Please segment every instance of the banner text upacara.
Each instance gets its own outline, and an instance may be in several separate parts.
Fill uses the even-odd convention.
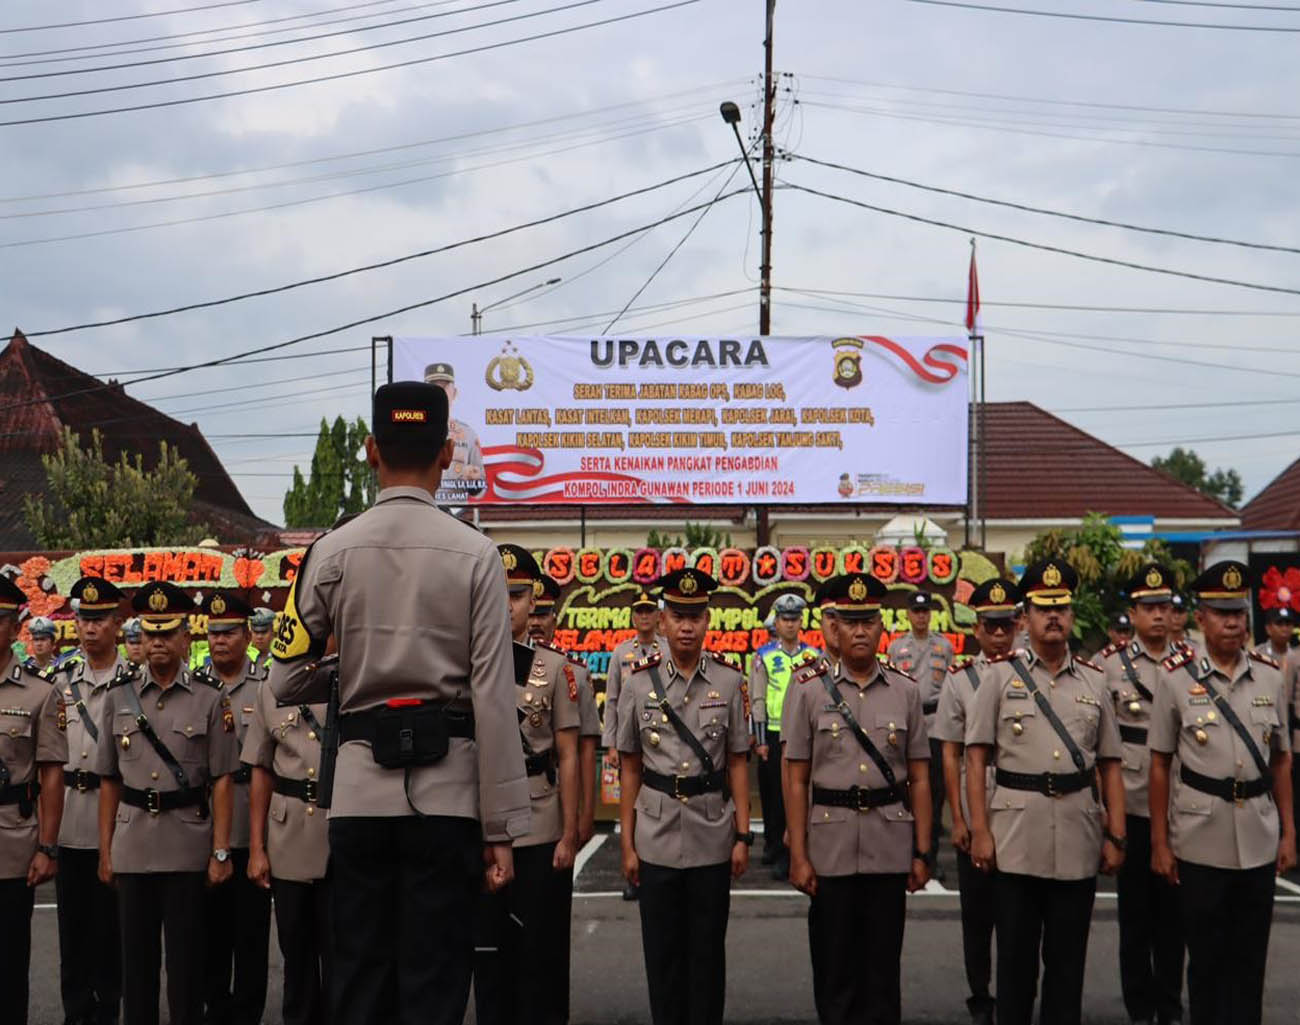
[[[678,338],[662,343],[653,339],[592,339],[590,345],[591,361],[594,366],[604,368],[635,366],[648,367],[698,368],[703,367],[768,367],[768,359],[761,340],[753,339],[747,345],[736,339],[699,339],[693,343]]]

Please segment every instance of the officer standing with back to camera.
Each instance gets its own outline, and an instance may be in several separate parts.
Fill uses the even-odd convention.
[[[528,777],[532,811],[530,832],[514,840],[514,880],[503,890],[480,897],[482,936],[477,945],[474,981],[476,1016],[481,1025],[564,1025],[567,1004],[572,870],[576,849],[579,802],[578,734],[579,716],[576,674],[562,653],[540,646],[529,651],[529,619],[534,607],[534,586],[543,576],[532,554],[516,544],[498,545],[508,587],[508,607],[512,636],[528,666],[521,679],[516,675],[518,732]]]
[[[929,749],[918,687],[908,675],[876,657],[883,625],[879,608],[888,588],[872,575],[853,573],[834,578],[830,594],[835,603],[841,659],[833,664],[824,659],[797,671],[786,701],[791,703],[783,732],[787,762],[792,884],[812,897],[808,917],[815,1001],[820,1021],[829,1025],[897,1025],[901,1020],[901,965],[906,893],[921,889],[928,880]]]
[[[966,724],[981,681],[980,672],[994,660],[1010,653],[1018,621],[1017,603],[1022,599],[1018,588],[1011,580],[995,576],[976,587],[966,602],[976,615],[973,634],[980,650],[976,657],[962,656],[950,669],[940,699],[932,738],[943,743],[944,778],[953,819],[952,843],[956,849],[965,971],[971,994],[966,1003],[974,1025],[992,1025],[995,1005],[989,989],[992,975],[991,949],[995,922],[995,901],[993,875],[976,869],[970,858],[971,836],[969,807],[966,794],[964,754]],[[986,786],[990,796],[994,789],[986,773]]]
[[[1196,619],[1205,643],[1197,652],[1182,650],[1160,664],[1149,735],[1152,868],[1178,889],[1188,953],[1188,1003],[1191,1025],[1257,1025],[1262,1019],[1262,1001],[1275,887],[1275,879],[1296,865],[1296,838],[1292,804],[1291,754],[1287,728],[1287,696],[1279,667],[1270,657],[1246,651],[1251,583],[1247,565],[1226,560],[1210,566],[1190,585],[1198,600]],[[1178,759],[1177,779],[1171,784],[1171,768]]]
[[[1167,638],[1174,575],[1165,567],[1150,561],[1138,569],[1124,588],[1131,608],[1127,615],[1137,636],[1105,648],[1097,654],[1114,707],[1123,748],[1127,849],[1125,861],[1117,876],[1120,976],[1125,1007],[1133,1023],[1168,1025],[1182,1020],[1183,945],[1181,915],[1174,889],[1151,869],[1151,828],[1148,789],[1149,764],[1148,733],[1159,664],[1175,653]]]
[[[695,568],[683,568],[659,579],[667,653],[654,653],[631,665],[619,698],[620,802],[622,861],[625,878],[640,887],[640,910],[647,985],[653,1025],[721,1025],[724,1015],[726,979],[725,943],[730,901],[730,882],[745,872],[754,835],[750,832],[747,755],[750,747],[748,698],[744,676],[721,657],[703,653],[710,593],[719,586],[712,577]]]
[[[1126,843],[1120,742],[1113,705],[1100,668],[1072,656],[1068,646],[1074,618],[1071,603],[1078,575],[1063,559],[1049,558],[1028,566],[1017,585],[1025,598],[1030,647],[993,660],[985,670],[967,721],[966,746],[968,803],[972,834],[972,862],[982,870],[995,869],[998,1025],[1030,1025],[1036,995],[1040,955],[1043,964],[1040,1021],[1054,1025],[1080,1025],[1087,948],[1098,870],[1113,875],[1123,862]],[[986,792],[987,766],[996,765],[993,797]],[[1098,777],[1105,806],[1105,826],[1098,802]]]
[[[338,647],[338,744],[330,816],[332,974],[331,1020],[349,1025],[460,1025],[465,1013],[472,974],[474,906],[480,889],[500,890],[513,878],[512,842],[530,831],[530,801],[518,726],[506,586],[500,557],[490,540],[437,507],[434,496],[453,454],[447,435],[448,399],[441,389],[421,381],[381,385],[375,395],[367,458],[381,486],[375,506],[319,538],[303,557],[272,645],[271,689],[281,704],[318,703],[329,699],[328,675],[316,671],[332,633]]]
[[[28,1016],[31,927],[35,888],[56,875],[58,860],[57,841],[64,798],[63,765],[68,757],[61,692],[17,659],[11,647],[17,636],[19,611],[28,598],[11,579],[0,574],[0,932],[4,946],[0,964],[0,984],[8,1021],[25,1025]]]
[[[773,877],[784,881],[789,875],[789,852],[784,841],[786,822],[782,784],[781,735],[782,712],[794,666],[804,652],[814,650],[799,638],[807,603],[798,594],[782,594],[773,603],[771,612],[774,638],[755,650],[750,672],[749,685],[758,761],[758,778],[764,830],[763,863],[773,865]]]
[[[230,885],[209,890],[206,903],[205,996],[206,1025],[258,1025],[266,1002],[271,901],[269,892],[258,886],[249,878],[250,840],[249,792],[252,769],[243,763],[232,775],[233,801],[230,842],[233,871]],[[232,706],[237,744],[241,748],[257,708],[264,672],[250,654],[251,635],[248,624],[254,609],[236,593],[214,589],[205,595],[200,609],[206,616],[210,661],[195,673],[225,694]]]
[[[186,661],[190,646],[189,616],[196,608],[188,595],[170,582],[155,582],[138,589],[132,600],[146,638],[147,664],[126,666],[111,682],[103,705],[93,769],[99,776],[99,879],[117,886],[122,940],[124,1025],[158,1025],[160,965],[165,952],[170,1025],[199,1025],[203,1017],[204,886],[224,884],[231,876],[229,838],[232,807],[232,774],[239,766],[230,702],[219,690],[192,677]]]
[[[100,778],[92,769],[109,684],[125,665],[115,645],[123,592],[101,577],[86,576],[73,583],[68,596],[77,600],[76,625],[81,654],[67,660],[49,674],[53,686],[60,692],[65,706],[69,755],[64,771],[65,794],[63,815],[59,835],[59,873],[55,876],[60,950],[60,985],[66,1025],[114,1025],[118,1021],[121,992],[121,940],[116,893],[98,879],[99,845],[98,811]]]

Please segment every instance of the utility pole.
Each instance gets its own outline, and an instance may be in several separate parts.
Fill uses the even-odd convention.
[[[774,17],[776,0],[766,0],[764,103],[762,138],[762,244],[759,325],[759,334],[766,337],[771,332],[772,210],[774,164],[773,127],[775,112],[776,88],[773,71],[773,43]]]

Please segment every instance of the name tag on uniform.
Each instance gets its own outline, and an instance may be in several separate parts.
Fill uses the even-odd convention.
[[[822,712],[835,712],[839,711],[839,707],[837,705],[830,703],[823,705]]]
[[[709,701],[707,700],[700,703],[699,708],[708,708],[727,707],[727,702],[723,701]]]
[[[1075,699],[1077,703],[1089,705],[1095,707],[1100,707],[1100,702],[1096,699],[1088,695],[1078,695]]]
[[[1027,700],[1029,696],[1028,692],[1023,690],[1011,690],[1004,694],[1004,699],[1022,699]]]
[[[7,715],[25,717],[31,717],[31,712],[25,708],[17,707],[12,708],[0,708],[0,715]]]
[[[1269,696],[1257,696],[1252,698],[1252,706],[1259,707],[1271,707],[1275,704],[1273,698]]]
[[[1188,698],[1188,706],[1208,705],[1211,703],[1211,699],[1207,696],[1193,696]]]

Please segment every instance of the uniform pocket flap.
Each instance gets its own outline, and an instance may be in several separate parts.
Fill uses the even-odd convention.
[[[1023,810],[1027,804],[1029,792],[1005,787],[998,787],[994,792],[990,807],[992,811],[1005,810]]]
[[[642,785],[637,797],[636,806],[637,812],[653,819],[659,819],[662,815],[665,794]]]
[[[1183,786],[1179,791],[1174,802],[1175,810],[1180,813],[1203,816],[1210,816],[1213,811],[1213,802],[1220,799],[1197,791],[1187,786]]]
[[[850,813],[849,809],[838,807],[817,806],[809,818],[810,826],[821,825],[845,821]]]
[[[279,823],[285,822],[288,816],[288,802],[289,798],[282,794],[272,794],[269,810],[269,818]]]
[[[173,732],[189,738],[206,736],[208,730],[208,726],[205,718],[183,723],[179,722],[173,725]]]

